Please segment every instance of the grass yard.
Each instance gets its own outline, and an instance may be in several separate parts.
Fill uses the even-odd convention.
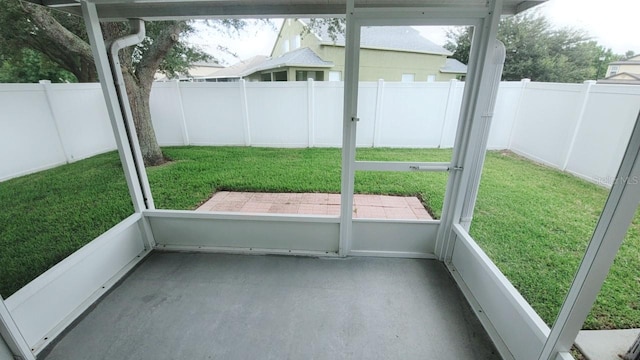
[[[487,158],[471,233],[484,249],[548,324],[552,323],[566,293],[607,195],[606,190],[571,176],[530,162],[510,153],[490,152]],[[0,282],[0,294],[7,297],[36,276],[133,212],[116,153],[108,153],[75,163],[0,183]],[[147,170],[157,208],[194,209],[217,190],[288,192],[340,192],[340,149],[284,149],[229,147],[177,147],[163,149],[174,162]],[[585,326],[592,329],[640,327],[640,248],[639,221],[637,216],[596,305]],[[436,217],[441,213],[446,181],[446,173],[406,173],[357,172],[355,192],[379,194],[418,195]],[[357,149],[358,160],[448,161],[451,155],[451,150],[425,149]]]

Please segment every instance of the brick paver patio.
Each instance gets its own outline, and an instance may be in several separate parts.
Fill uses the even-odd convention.
[[[340,209],[340,195],[324,193],[269,193],[235,192],[220,191],[214,194],[212,198],[199,207],[196,211],[211,211],[257,213],[304,214],[325,215],[339,215]],[[431,220],[431,217],[418,198],[412,197],[377,195],[367,195],[355,194],[354,199],[354,217],[358,218]]]

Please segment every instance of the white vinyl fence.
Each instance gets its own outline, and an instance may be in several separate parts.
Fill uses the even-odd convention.
[[[341,146],[343,89],[342,82],[276,82],[194,83],[160,82],[154,84],[151,95],[151,113],[160,145],[217,145],[288,147],[337,147]],[[535,83],[524,81],[501,83],[488,145],[490,149],[508,149],[534,160],[604,185],[611,185],[640,105],[640,86],[615,85]],[[0,158],[0,181],[71,162],[116,148],[99,84],[51,84],[44,81],[40,84],[0,84]],[[453,146],[464,83],[454,81],[432,83],[362,82],[359,91],[359,117],[357,145],[363,147],[449,148]]]

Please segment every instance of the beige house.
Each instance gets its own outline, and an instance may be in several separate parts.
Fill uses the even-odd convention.
[[[402,26],[400,27],[363,27],[361,35],[360,74],[360,81],[376,81],[380,79],[387,81],[444,81],[464,77],[467,66],[454,59],[449,59],[450,52],[425,38],[414,28]],[[304,33],[308,22],[298,19],[287,19],[283,23],[269,59],[253,69],[253,73],[247,76],[247,80],[260,81],[304,81],[310,78],[319,81],[343,81],[345,49],[345,36],[339,35],[333,40],[327,31]]]
[[[605,79],[598,81],[598,83],[606,83],[629,84],[640,84],[640,54],[627,59],[610,63],[607,70]]]

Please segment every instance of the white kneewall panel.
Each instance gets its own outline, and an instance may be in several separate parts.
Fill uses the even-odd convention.
[[[114,278],[124,275],[124,270],[143,255],[144,248],[140,228],[141,214],[134,214],[109,230],[38,277],[8,298],[5,303],[27,343],[38,352],[58,335],[80,315],[115,282]]]
[[[353,219],[353,238],[351,250],[355,256],[360,253],[375,254],[390,254],[423,256],[434,255],[437,232],[439,227],[440,221],[418,221],[359,219]]]
[[[337,217],[272,215],[256,214],[221,213],[212,213],[170,210],[151,210],[143,212],[149,221],[158,248],[168,247],[173,248],[194,249],[217,248],[250,250],[248,249],[322,252],[331,253],[337,253],[339,242],[339,221]]]
[[[0,336],[0,360],[14,360],[13,354],[12,354],[4,340]]]
[[[470,291],[474,299],[479,305],[502,341],[515,360],[536,360],[550,332],[549,328],[507,279],[467,233],[465,237],[457,236],[452,259],[452,264],[459,278]]]

